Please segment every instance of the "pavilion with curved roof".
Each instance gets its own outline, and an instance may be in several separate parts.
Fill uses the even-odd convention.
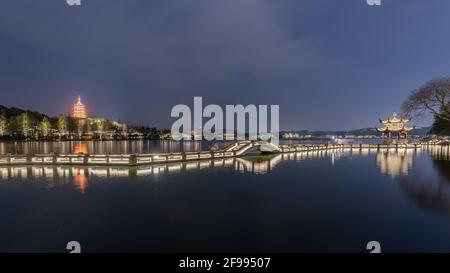
[[[397,135],[399,139],[402,136],[407,137],[408,133],[414,129],[413,127],[408,127],[407,125],[410,121],[410,119],[406,119],[399,117],[394,111],[393,116],[385,120],[380,119],[379,121],[380,123],[383,127],[376,129],[382,134],[382,138],[386,137],[387,135],[390,139],[393,135]]]

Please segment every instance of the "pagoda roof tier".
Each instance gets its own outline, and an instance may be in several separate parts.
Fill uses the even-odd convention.
[[[410,122],[410,119],[405,119],[400,117],[394,112],[392,116],[386,120],[384,120],[380,119],[380,123],[384,124],[395,123],[406,123]]]
[[[377,128],[377,130],[383,133],[399,133],[412,131],[415,128],[409,127],[385,127],[381,128]]]
[[[87,115],[87,111],[86,107],[82,104],[80,95],[79,97],[78,95],[77,102],[77,103],[73,105],[71,113],[71,116],[75,118],[80,118],[84,119],[88,117]]]

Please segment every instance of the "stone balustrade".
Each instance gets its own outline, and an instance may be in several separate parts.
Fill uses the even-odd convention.
[[[121,154],[117,155],[109,154],[98,155],[90,154],[45,154],[23,155],[14,155],[12,154],[0,155],[0,165],[84,165],[133,166],[160,163],[179,162],[209,159],[216,159],[236,157],[244,155],[251,149],[263,144],[263,142],[247,142],[240,146],[236,145],[229,149],[214,151],[204,151],[196,152],[174,153],[150,154]],[[429,143],[422,144],[417,143],[413,144],[301,144],[279,145],[280,153],[304,152],[330,150],[362,150],[369,149],[386,150],[409,149],[419,149],[424,146],[437,145]],[[235,150],[237,146],[239,149]]]

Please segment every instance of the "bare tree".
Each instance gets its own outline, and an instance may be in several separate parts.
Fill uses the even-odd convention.
[[[450,78],[438,78],[427,83],[419,89],[414,91],[402,105],[402,111],[404,115],[410,117],[417,116],[422,116],[426,114],[431,114],[444,120],[450,121]]]

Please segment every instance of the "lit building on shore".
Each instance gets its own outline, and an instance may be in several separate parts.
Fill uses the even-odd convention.
[[[409,132],[415,128],[405,126],[411,121],[408,119],[404,119],[400,117],[394,112],[392,116],[386,120],[381,120],[380,118],[380,123],[383,127],[382,128],[378,128],[378,131],[382,133],[382,137],[388,136],[390,139],[393,135],[397,135],[399,139],[402,135],[406,138]]]
[[[79,97],[78,95],[77,101],[78,102],[74,104],[71,111],[71,117],[75,118],[86,119],[88,116],[86,107],[82,104],[80,95]]]

